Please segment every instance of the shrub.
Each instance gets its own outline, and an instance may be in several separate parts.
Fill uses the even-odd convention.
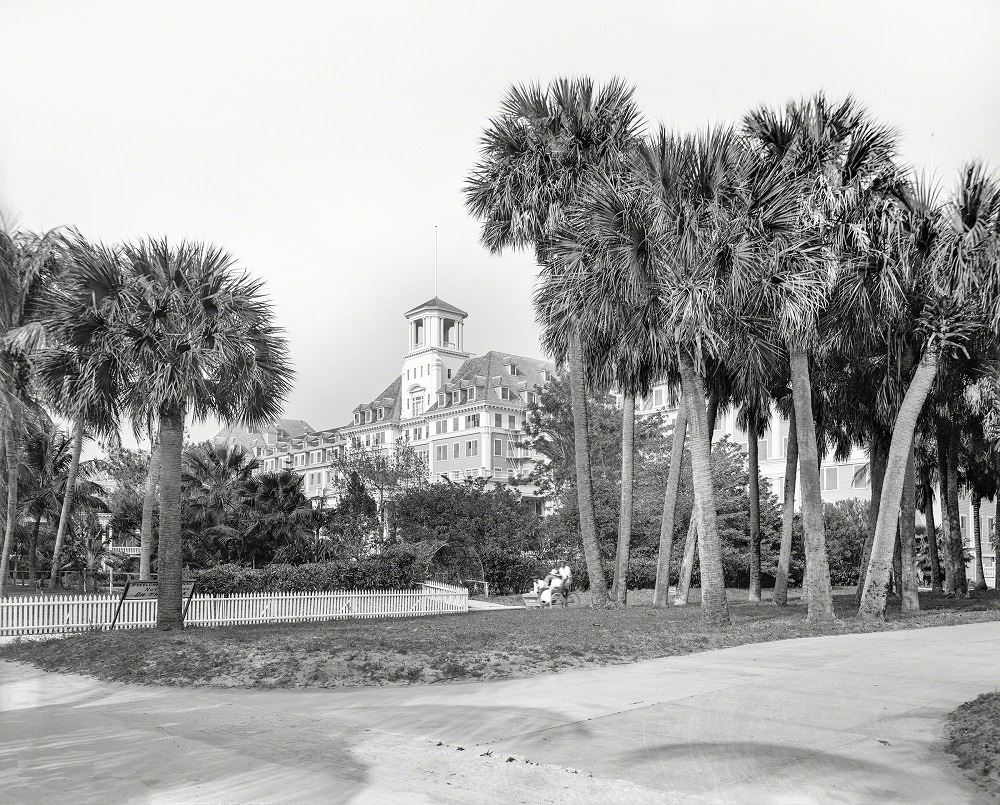
[[[304,565],[272,564],[256,570],[233,564],[220,565],[193,573],[199,591],[216,595],[241,594],[257,592],[291,592],[324,591],[344,589],[396,589],[413,587],[418,581],[414,552],[405,546],[395,546],[380,555],[365,558],[360,561],[346,560]]]

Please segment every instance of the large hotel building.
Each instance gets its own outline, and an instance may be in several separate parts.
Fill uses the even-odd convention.
[[[215,443],[241,444],[256,455],[263,473],[289,468],[304,476],[304,493],[311,499],[330,499],[334,494],[333,464],[343,451],[356,447],[389,448],[402,438],[424,459],[430,480],[484,478],[499,484],[527,477],[539,456],[516,445],[523,439],[526,410],[555,371],[553,362],[495,351],[476,357],[464,350],[466,312],[436,297],[406,312],[407,346],[400,373],[376,398],[355,407],[350,423],[317,431],[301,420],[280,419],[268,430],[251,434],[240,428],[225,428],[214,437]],[[869,461],[865,452],[856,448],[845,462],[826,458],[821,465],[821,486],[824,500],[869,499],[871,492],[865,467]],[[783,486],[789,423],[775,412],[758,445],[760,470],[780,499]],[[991,542],[996,514],[995,503],[984,501],[980,510],[985,578],[993,587],[997,564]],[[661,413],[671,423],[677,413],[666,385],[658,385],[648,397],[638,402],[637,416]],[[748,434],[737,426],[734,409],[720,415],[715,434],[746,446]],[[971,548],[973,515],[971,500],[964,494],[960,501],[962,534]],[[534,486],[520,482],[516,489],[542,513],[545,507]],[[940,524],[940,505],[936,505],[936,522]],[[970,578],[975,578],[975,565],[971,562]]]

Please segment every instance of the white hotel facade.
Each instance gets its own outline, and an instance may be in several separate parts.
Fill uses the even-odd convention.
[[[251,434],[239,428],[222,429],[213,440],[217,443],[241,444],[256,455],[263,473],[289,468],[304,476],[304,492],[310,499],[331,501],[334,495],[334,465],[343,452],[359,446],[389,449],[399,438],[408,442],[424,460],[431,481],[483,478],[502,484],[526,477],[540,457],[516,444],[523,439],[526,411],[556,370],[552,362],[494,351],[475,357],[464,349],[467,313],[435,296],[403,314],[407,323],[407,347],[399,374],[376,398],[355,407],[350,423],[317,431],[301,420],[278,420],[269,430]],[[868,462],[867,453],[856,448],[845,462],[825,458],[821,465],[821,487],[824,500],[832,502],[851,498],[870,499],[871,491],[864,468]],[[775,412],[758,444],[760,471],[780,500],[782,494],[789,423]],[[995,503],[983,502],[980,512],[986,581],[993,587],[996,567],[991,541],[996,514]],[[670,424],[677,414],[667,387],[661,384],[638,403],[637,416],[661,413]],[[748,436],[737,426],[735,410],[719,414],[714,437],[746,446]],[[970,498],[963,495],[960,502],[962,534],[971,549],[973,514]],[[520,483],[516,488],[542,512],[544,505],[533,486]],[[941,525],[940,506],[935,504],[935,522]],[[976,577],[974,563],[969,578]]]

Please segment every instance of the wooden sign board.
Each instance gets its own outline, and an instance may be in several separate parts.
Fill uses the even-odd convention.
[[[131,580],[126,583],[114,614],[110,629],[114,629],[120,613],[124,600],[158,600],[158,582],[147,580]],[[185,601],[182,617],[182,624],[192,600],[195,584],[194,580],[183,580],[182,585],[182,596]]]
[[[144,581],[129,581],[123,591],[122,600],[155,600],[158,596],[158,582],[146,580]],[[186,601],[192,595],[195,581],[182,581],[182,596]]]

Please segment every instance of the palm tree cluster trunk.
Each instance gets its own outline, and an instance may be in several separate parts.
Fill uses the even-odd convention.
[[[586,378],[584,365],[582,341],[579,333],[575,332],[572,337],[569,354],[571,402],[574,424],[574,441],[577,484],[577,494],[582,543],[588,572],[590,589],[595,606],[602,606],[610,601],[601,559],[594,506],[590,454],[590,442],[586,390]]]
[[[783,494],[782,521],[782,532],[773,598],[776,605],[787,606],[787,598],[794,520],[794,507],[798,458],[798,448],[796,424],[796,418],[793,411],[789,419]]]
[[[73,433],[72,456],[67,479],[67,484],[58,525],[50,575],[50,587],[54,588],[60,585],[61,553],[69,524],[73,503],[82,450],[84,435],[84,424],[81,417],[75,424]]]
[[[627,595],[627,579],[631,538],[634,472],[635,430],[635,394],[625,394],[623,402],[623,434],[622,439],[621,494],[616,561],[611,594],[612,601],[618,605],[625,606]]]
[[[667,607],[672,603],[669,593],[670,569],[672,557],[674,524],[687,429],[689,407],[686,398],[682,395],[678,403],[678,409],[674,424],[667,481],[661,518],[659,546],[654,594],[654,606]]]
[[[759,603],[761,599],[761,545],[760,530],[759,447],[756,432],[750,432],[748,437],[749,492],[750,518],[749,540],[750,560],[749,566],[750,574],[748,601],[752,603]]]
[[[167,409],[160,412],[160,504],[157,587],[158,591],[157,628],[163,631],[182,628],[182,573],[183,569],[180,507],[181,499],[181,466],[183,443],[184,411],[176,409]]]
[[[805,540],[806,572],[804,595],[809,620],[830,620],[834,618],[832,589],[826,548],[823,506],[820,485],[817,439],[812,413],[812,397],[807,353],[790,347],[789,353],[799,458],[799,475],[801,479],[803,519]]]

